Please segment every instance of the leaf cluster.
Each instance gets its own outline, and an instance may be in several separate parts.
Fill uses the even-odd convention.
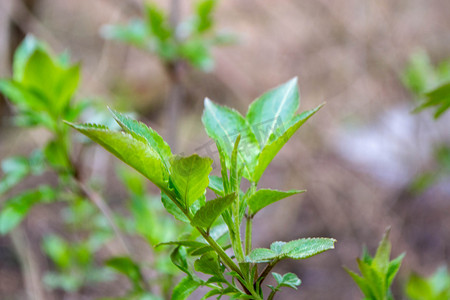
[[[192,16],[183,21],[178,24],[173,24],[167,14],[154,3],[145,3],[145,17],[142,19],[135,19],[131,21],[126,25],[108,25],[102,28],[102,33],[105,38],[116,40],[126,43],[145,50],[155,54],[163,61],[170,64],[178,60],[182,60],[186,61],[196,68],[206,71],[212,70],[214,63],[211,54],[211,48],[216,45],[231,43],[235,39],[229,34],[216,32],[214,19],[213,15],[218,2],[217,0],[197,0],[194,4]]]
[[[262,283],[276,263],[285,258],[304,259],[334,248],[335,239],[323,238],[309,238],[286,242],[274,242],[269,249],[251,249],[252,231],[252,221],[257,212],[274,202],[305,191],[295,190],[286,192],[267,189],[257,189],[257,184],[267,166],[286,142],[321,107],[299,114],[295,113],[299,106],[299,95],[295,78],[264,94],[252,103],[245,118],[233,109],[218,105],[206,98],[202,121],[208,134],[216,143],[220,155],[221,176],[211,176],[213,159],[194,154],[189,156],[173,155],[169,146],[157,132],[143,124],[113,110],[112,115],[123,131],[113,131],[102,125],[90,124],[68,124],[102,146],[121,160],[139,172],[161,190],[161,200],[166,210],[177,219],[190,225],[197,233],[182,237],[177,240],[159,244],[174,247],[170,256],[173,264],[187,275],[173,290],[172,299],[186,299],[197,287],[204,286],[210,288],[204,299],[214,296],[218,298],[227,295],[234,299],[263,299]],[[279,278],[274,274],[278,282],[278,287],[272,287],[271,299],[282,286],[295,287],[300,283],[291,275]],[[241,183],[244,177],[251,183],[247,191],[241,191]],[[207,200],[205,196],[208,187],[217,195],[214,199]],[[245,242],[241,236],[241,227],[245,217],[246,221]],[[195,272],[199,272],[211,276],[207,281],[201,279]],[[257,272],[260,263],[268,264],[262,272]],[[233,250],[232,257],[226,251],[229,247]]]
[[[445,266],[441,266],[443,267],[438,268],[434,274],[427,278],[422,277],[415,273],[411,274],[407,282],[405,287],[405,291],[407,296],[410,300],[439,300],[450,299],[450,275]]]
[[[365,248],[363,251],[362,257],[357,259],[358,266],[360,270],[361,276],[347,268],[345,269],[362,291],[366,299],[375,300],[392,300],[393,298],[390,289],[390,287],[399,269],[404,256],[404,254],[399,255],[396,259],[390,260],[391,245],[389,241],[389,234],[390,230],[388,229],[385,233],[377,249],[375,256],[372,258]]]

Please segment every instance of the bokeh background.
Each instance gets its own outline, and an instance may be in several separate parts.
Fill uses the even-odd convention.
[[[178,121],[178,152],[190,153],[199,149],[209,141],[200,120],[205,96],[245,113],[247,105],[263,92],[297,75],[301,93],[301,110],[310,109],[326,101],[326,106],[294,136],[271,164],[261,181],[261,186],[279,189],[308,189],[306,193],[278,203],[269,211],[262,212],[255,220],[255,246],[268,246],[273,240],[286,240],[310,236],[330,236],[338,240],[335,250],[304,261],[289,261],[279,265],[278,272],[296,272],[303,282],[298,292],[282,291],[277,299],[361,299],[361,293],[341,266],[356,269],[355,258],[360,255],[363,243],[373,253],[386,227],[392,226],[393,255],[407,253],[393,290],[400,300],[403,282],[412,270],[427,275],[450,260],[450,179],[446,174],[421,193],[411,192],[411,184],[419,175],[437,169],[433,151],[438,145],[450,144],[450,113],[434,121],[431,112],[411,113],[416,104],[414,95],[403,85],[401,78],[412,54],[423,48],[435,64],[450,58],[450,0],[337,0],[333,1],[319,0],[222,0],[217,9],[217,27],[236,33],[237,44],[214,49],[215,68],[207,74],[187,67],[183,79],[187,97]],[[82,62],[83,76],[80,94],[104,99],[110,106],[135,112],[165,137],[171,121],[166,116],[169,80],[157,57],[117,42],[103,40],[99,33],[104,24],[125,23],[131,18],[140,16],[143,3],[137,0],[0,0],[0,76],[10,76],[13,51],[28,32],[45,41],[57,52],[69,50],[73,60]],[[0,237],[0,299],[27,299],[24,273],[32,271],[37,281],[51,267],[40,247],[41,237],[59,225],[55,220],[61,206],[34,207],[28,219],[21,225],[26,254],[19,254],[11,237]],[[13,113],[5,100],[0,101],[0,159],[15,153],[25,153],[46,137],[44,133],[14,128],[9,120]],[[93,163],[94,172],[106,182],[105,197],[115,210],[121,210],[121,192],[111,166],[119,162],[103,150],[98,150]],[[110,296],[128,285],[119,278],[111,283],[103,283],[70,295],[42,289],[46,299],[94,299],[100,296]],[[22,269],[19,259],[31,252],[32,267]],[[181,14],[188,14],[192,1],[182,1]],[[154,1],[167,8],[169,1]]]

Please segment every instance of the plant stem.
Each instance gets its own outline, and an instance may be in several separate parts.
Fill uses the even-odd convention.
[[[276,291],[272,290],[272,291],[267,299],[268,300],[273,300],[273,299],[275,295]]]
[[[260,275],[257,280],[258,284],[261,286],[263,282],[266,278],[267,276],[276,264],[278,261],[279,260],[275,260],[271,262],[265,267],[265,268]]]
[[[246,216],[246,224],[245,249],[245,255],[247,255],[251,252],[252,244],[252,216]]]
[[[245,254],[247,255],[251,252],[252,244],[252,226],[253,216],[249,215],[246,215],[246,227],[245,246]],[[257,182],[251,182],[250,192],[248,196],[248,197],[253,195],[256,191]]]
[[[244,254],[241,237],[240,226],[240,215],[239,211],[240,207],[240,203],[239,190],[236,191],[237,195],[236,200],[233,204],[233,212],[234,222],[235,240],[233,244],[233,249],[235,253],[237,261],[240,263],[244,262]]]

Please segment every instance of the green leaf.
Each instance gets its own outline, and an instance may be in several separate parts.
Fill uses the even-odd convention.
[[[420,95],[427,91],[432,85],[436,80],[436,76],[435,71],[428,55],[425,51],[421,50],[416,52],[412,54],[409,62],[407,67],[402,75],[402,80],[405,86],[407,86],[415,95]]]
[[[431,91],[426,94],[426,101],[416,110],[421,110],[428,107],[436,106],[435,118],[438,118],[445,112],[450,108],[450,81],[443,84],[435,89]]]
[[[182,271],[187,274],[191,275],[187,261],[187,254],[186,249],[182,246],[177,246],[172,252],[170,256],[172,263]]]
[[[15,196],[7,201],[3,206],[2,210],[0,214],[0,234],[4,235],[8,233],[18,225],[28,213],[34,204],[41,202],[47,202],[51,201],[56,197],[55,193],[51,187],[43,186],[36,190],[27,191]]]
[[[175,287],[172,294],[171,300],[184,300],[188,298],[190,294],[192,294],[201,284],[195,280],[191,276],[187,276],[182,279]]]
[[[218,1],[216,0],[200,0],[195,3],[195,13],[196,11],[195,18],[195,28],[198,33],[201,33],[209,30],[213,27],[214,21],[213,16],[213,12],[215,8]]]
[[[197,248],[205,246],[207,246],[207,244],[201,242],[188,240],[179,240],[181,241],[177,241],[163,242],[156,245],[155,248],[160,246],[167,245],[172,245],[183,246],[189,248]]]
[[[403,253],[393,260],[389,262],[389,264],[386,276],[386,288],[389,288],[392,284],[393,280],[395,277],[401,265],[401,263],[405,255],[405,253]]]
[[[112,131],[103,126],[90,124],[78,125],[72,124],[67,122],[67,124],[85,135],[102,146],[121,160],[138,171],[151,181],[163,191],[168,191],[168,185],[166,179],[168,175],[165,170],[164,165],[158,153],[142,141],[138,140],[131,135],[123,132]]]
[[[161,195],[161,200],[163,205],[167,211],[171,214],[178,220],[186,223],[190,223],[189,219],[186,215],[164,192],[162,192]]]
[[[245,262],[254,263],[258,263],[269,262],[279,257],[279,254],[270,249],[264,248],[257,248],[253,250],[252,250],[247,257],[246,256]]]
[[[252,103],[249,107],[246,117],[262,148],[267,144],[271,135],[275,133],[278,128],[292,119],[299,106],[299,95],[297,85],[297,77],[265,93]]]
[[[23,79],[21,83],[28,89],[36,94],[44,96],[51,106],[49,110],[53,111],[56,115],[62,112],[62,111],[67,105],[77,88],[80,77],[79,65],[75,65],[67,68],[57,64],[46,52],[40,49],[37,49],[30,57],[25,67]]]
[[[345,267],[344,268],[347,272],[352,278],[361,290],[365,296],[369,298],[370,299],[376,299],[374,294],[364,278],[355,273],[349,269]]]
[[[114,257],[106,261],[105,264],[126,276],[133,284],[135,290],[142,290],[141,282],[144,280],[140,269],[139,265],[134,262],[131,258],[125,256],[121,257]]]
[[[213,200],[207,201],[205,205],[199,209],[193,218],[191,224],[196,227],[201,227],[207,229],[209,229],[213,223],[223,212],[226,209],[232,204],[236,197],[236,193],[234,193]]]
[[[288,242],[275,242],[271,244],[271,249],[259,248],[253,250],[246,258],[246,262],[255,263],[267,262],[273,260],[279,260],[287,258],[296,259],[305,259],[334,248],[334,244],[336,240],[329,238],[304,238]]]
[[[215,252],[208,252],[204,254],[201,257],[195,261],[194,266],[195,270],[202,273],[217,276],[220,278],[223,277],[223,271],[221,267],[220,266],[218,256]]]
[[[210,45],[203,39],[190,39],[182,44],[180,48],[180,55],[187,60],[190,64],[199,69],[207,72],[212,70],[214,67],[214,61],[210,52]]]
[[[387,273],[387,271],[389,264],[391,248],[391,245],[389,241],[389,237],[390,229],[387,229],[378,247],[375,255],[373,261],[373,265],[378,268],[379,271],[383,274]]]
[[[28,159],[24,157],[18,156],[14,156],[1,161],[1,168],[4,174],[4,175],[0,180],[0,195],[4,194],[10,189],[17,184],[30,173],[30,165]]]
[[[212,159],[208,158],[203,158],[195,154],[188,157],[184,157],[176,155],[171,158],[171,181],[184,202],[183,206],[188,209],[197,199],[204,195],[206,189],[209,183],[208,175],[212,170]]]
[[[142,20],[136,19],[131,21],[126,25],[106,25],[101,28],[101,32],[102,36],[106,39],[110,39],[115,40],[133,45],[137,47],[144,47],[148,38],[147,26]]]
[[[335,239],[327,238],[304,238],[296,240],[286,243],[282,248],[282,254],[292,259],[305,259],[321,253],[334,248]]]
[[[239,145],[238,158],[239,167],[240,166],[244,165],[243,176],[250,180],[256,165],[256,160],[259,154],[260,150],[258,142],[247,121],[236,111],[219,105],[206,98],[205,101],[205,106],[202,118],[207,134],[213,139],[223,148],[226,158],[227,166],[229,167],[232,152],[236,138],[241,134],[241,141]]]
[[[68,243],[58,236],[54,235],[44,236],[43,244],[42,245],[45,252],[53,261],[59,268],[63,269],[67,269],[70,265],[70,258],[71,260],[70,251],[70,247]]]
[[[13,65],[13,77],[15,81],[21,82],[24,76],[25,67],[30,56],[38,49],[42,49],[43,51],[47,47],[43,44],[32,35],[27,35],[16,50],[14,54]]]
[[[150,33],[154,36],[160,41],[164,41],[168,39],[172,36],[172,31],[171,31],[168,18],[162,10],[161,10],[155,5],[147,3],[146,5],[147,21],[148,29]]]
[[[117,111],[110,109],[111,113],[113,114],[114,118],[124,131],[130,134],[137,139],[145,140],[148,144],[151,147],[159,154],[162,161],[165,162],[167,169],[168,167],[168,160],[172,157],[172,153],[170,147],[157,132],[150,128],[144,124],[135,120],[129,118],[123,114],[117,112]]]
[[[321,105],[312,110],[306,111],[296,116],[287,123],[283,124],[283,126],[279,128],[279,130],[270,136],[266,146],[262,149],[261,153],[258,158],[253,178],[253,181],[258,182],[266,168],[276,155],[286,143],[301,126],[320,109],[324,105]]]
[[[31,91],[25,86],[17,81],[11,80],[0,79],[0,90],[7,98],[21,110],[32,110],[36,112],[40,112],[46,114],[48,113],[47,110],[50,104],[43,96],[38,94]],[[53,124],[49,126],[46,124],[52,130]]]
[[[307,190],[293,190],[285,192],[276,190],[265,189],[261,189],[254,193],[247,201],[249,208],[249,213],[254,216],[258,211],[267,206],[273,203],[283,199],[292,195],[293,195],[305,192]]]
[[[220,196],[224,196],[225,195],[223,182],[222,178],[214,175],[210,175],[209,178],[209,183],[208,188],[210,189],[216,194]]]
[[[277,274],[279,273],[272,272],[272,274],[277,282],[278,283],[278,287],[288,287],[297,290],[297,288],[301,283],[301,281],[296,274],[292,273],[287,273],[283,275]]]

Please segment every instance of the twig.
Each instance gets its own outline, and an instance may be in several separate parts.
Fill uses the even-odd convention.
[[[27,294],[27,299],[34,300],[49,300],[42,287],[41,282],[41,277],[34,253],[33,248],[29,245],[29,241],[27,236],[25,230],[20,227],[18,227],[12,231],[10,235],[15,249],[20,261],[22,267],[22,271],[24,278],[26,294]]]
[[[106,218],[114,232],[120,243],[124,251],[132,258],[130,249],[127,244],[125,239],[115,222],[113,218],[113,214],[111,210],[100,195],[87,187],[82,181],[76,180],[77,184],[81,191],[90,201],[94,203]]]

